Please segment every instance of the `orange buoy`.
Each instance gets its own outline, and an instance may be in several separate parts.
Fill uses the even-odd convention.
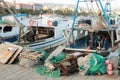
[[[106,72],[109,74],[107,75],[111,76],[113,73],[113,71],[111,70]]]
[[[112,70],[112,64],[108,64],[107,69],[108,71]]]
[[[111,62],[108,60],[105,61],[106,65],[107,65]]]
[[[33,26],[34,22],[34,20],[32,19],[30,20],[29,21],[29,26]]]
[[[48,23],[49,26],[52,26],[53,24],[53,22],[49,20]]]

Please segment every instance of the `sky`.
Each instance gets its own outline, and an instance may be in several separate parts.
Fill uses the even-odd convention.
[[[27,3],[31,2],[44,3],[64,3],[62,4],[66,3],[70,4],[74,3],[72,4],[76,3],[77,0],[17,0],[15,1],[17,2],[22,2]],[[4,1],[14,1],[16,0],[6,0]]]
[[[31,2],[44,3],[60,3],[67,4],[65,3],[72,4],[76,4],[77,0],[3,0],[5,1],[14,2],[12,1],[21,2],[27,3]],[[115,1],[120,2],[120,0],[112,0],[110,1]],[[108,1],[106,0],[100,0],[103,1]]]
[[[54,3],[58,4],[56,3],[69,4],[76,4],[77,0],[3,0],[6,1],[11,2],[16,1],[16,3],[29,3],[33,2],[38,3]],[[114,7],[112,8],[116,7],[118,7],[116,8],[120,7],[120,0],[110,0],[111,2],[111,7]],[[79,4],[83,7],[86,6],[85,2],[84,4]],[[108,1],[106,0],[100,0],[103,1]],[[103,2],[103,4],[104,4],[104,3]]]

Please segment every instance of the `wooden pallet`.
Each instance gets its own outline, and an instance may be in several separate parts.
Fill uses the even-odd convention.
[[[33,60],[37,60],[38,58],[42,58],[44,55],[40,53],[31,51],[28,51],[24,52],[20,54],[20,58],[24,58]]]
[[[0,45],[0,62],[5,64],[6,63],[10,64],[14,62],[14,61],[22,50],[23,48],[20,46],[16,45],[6,42],[1,44]]]
[[[5,54],[4,53],[0,59],[0,62],[4,64],[8,62],[8,61],[11,57],[18,49],[19,48],[14,48],[10,47],[10,49],[9,47]]]
[[[18,46],[17,45],[18,49],[15,54],[11,57],[8,63],[9,64],[13,63],[16,58],[20,53],[22,51],[23,47]]]

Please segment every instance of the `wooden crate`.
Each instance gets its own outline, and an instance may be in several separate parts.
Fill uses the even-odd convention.
[[[19,65],[26,68],[31,68],[39,64],[39,65],[43,63],[40,61],[40,57],[41,59],[44,55],[38,52],[29,51],[25,51],[27,52],[20,53],[19,60],[20,60]]]

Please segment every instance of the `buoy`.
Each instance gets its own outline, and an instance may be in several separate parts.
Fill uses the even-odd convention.
[[[34,22],[34,20],[32,19],[30,20],[29,21],[29,26],[33,26]]]
[[[53,24],[53,22],[49,20],[48,23],[49,26],[52,26]]]
[[[107,67],[108,72],[109,71],[112,70],[112,64],[108,64]]]
[[[107,75],[111,76],[113,73],[113,71],[111,70],[106,72],[109,74]]]
[[[111,62],[108,60],[105,61],[106,65],[107,65]]]

